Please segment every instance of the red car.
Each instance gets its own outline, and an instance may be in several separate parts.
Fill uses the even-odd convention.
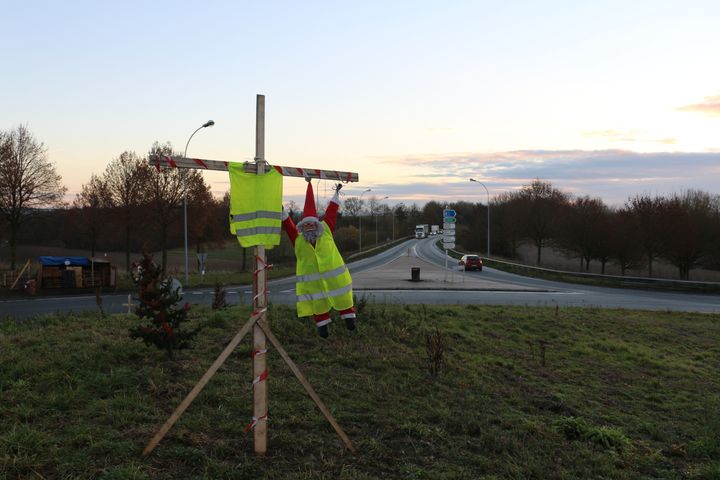
[[[481,258],[477,255],[463,255],[460,261],[459,260],[459,265],[463,267],[465,271],[471,270],[475,270],[482,271],[483,265]]]

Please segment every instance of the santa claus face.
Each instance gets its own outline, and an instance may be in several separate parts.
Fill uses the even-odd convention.
[[[319,221],[315,218],[304,218],[298,225],[303,236],[306,241],[310,243],[314,244],[322,232],[322,226]]]

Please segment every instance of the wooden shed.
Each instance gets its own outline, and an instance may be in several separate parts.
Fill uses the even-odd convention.
[[[115,287],[117,268],[108,260],[104,258],[93,258],[70,256],[65,257],[59,256],[42,256],[38,258],[40,265],[37,275],[37,281],[40,288],[45,289],[79,289],[84,288],[89,289],[97,287]]]

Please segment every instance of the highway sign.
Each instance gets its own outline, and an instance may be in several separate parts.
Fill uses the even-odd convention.
[[[456,223],[456,218],[454,217],[446,217],[443,219],[445,223]]]
[[[448,249],[454,249],[456,245],[454,244],[456,243],[444,243],[443,247],[447,250]]]
[[[450,217],[454,217],[456,216],[456,212],[455,210],[447,209],[443,211],[443,215],[446,219]]]
[[[455,230],[456,226],[456,224],[454,223],[444,223],[443,226],[443,230]]]
[[[456,237],[453,235],[445,235],[443,238],[443,242],[447,243],[450,242],[455,242]]]

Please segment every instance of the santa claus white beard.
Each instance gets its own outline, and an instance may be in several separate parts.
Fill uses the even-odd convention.
[[[306,242],[310,243],[314,245],[324,230],[325,225],[317,220],[316,218],[309,217],[300,221],[297,226]],[[314,224],[316,228],[315,229],[307,230],[303,228],[304,225],[310,223]]]
[[[302,235],[305,240],[309,243],[313,244],[317,241],[318,235],[318,234],[317,230],[313,230],[309,231],[303,231]]]

